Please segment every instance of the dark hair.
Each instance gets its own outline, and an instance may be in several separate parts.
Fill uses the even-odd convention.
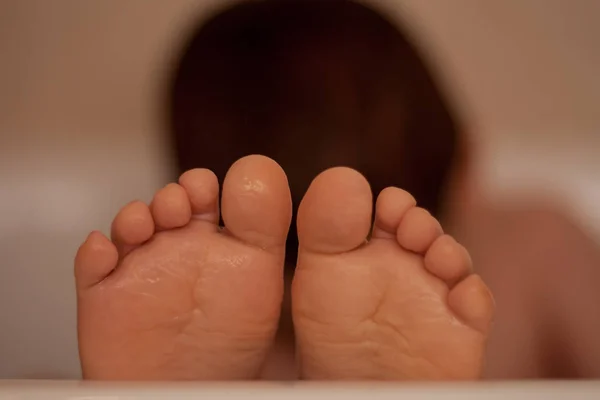
[[[265,154],[281,164],[289,177],[295,211],[311,180],[321,171],[332,166],[343,165],[355,168],[364,174],[371,184],[375,196],[386,186],[397,186],[410,191],[421,205],[436,215],[441,211],[440,202],[457,150],[457,126],[430,74],[412,44],[397,28],[371,9],[350,1],[271,0],[242,3],[220,13],[205,23],[193,34],[176,66],[169,99],[169,118],[180,171],[198,167],[211,168],[222,181],[229,166],[238,158],[250,154]],[[287,261],[294,264],[297,251],[297,240],[294,219],[288,240]]]

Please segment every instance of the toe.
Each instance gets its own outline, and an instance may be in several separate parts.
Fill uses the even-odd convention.
[[[415,207],[407,211],[400,223],[397,232],[397,239],[399,244],[406,249],[418,253],[424,253],[438,237],[442,235],[443,231],[439,223],[429,212],[424,209],[419,207]]]
[[[352,250],[362,245],[368,236],[371,225],[372,209],[372,195],[370,187],[366,179],[359,172],[348,168],[340,167],[327,170],[322,173],[312,182],[299,207],[297,219],[298,236],[301,249],[317,253],[334,254]]]
[[[424,259],[424,263],[427,270],[439,278],[451,284],[464,277],[470,273],[472,269],[472,263],[471,258],[467,250],[461,245],[450,235],[442,235],[435,240],[425,255]]]
[[[154,233],[155,225],[150,210],[147,205],[139,201],[135,201],[122,208],[113,221],[111,229],[111,236],[119,251],[121,258],[134,248],[139,245],[150,239]]]
[[[186,190],[191,206],[192,213],[194,218],[202,219],[217,224],[219,220],[218,200],[219,190],[218,180],[215,174],[211,171],[207,169],[194,169],[186,172],[179,178],[179,184]]]
[[[485,334],[488,334],[493,318],[495,305],[492,294],[480,277],[474,274],[469,276],[457,284],[448,294],[448,305],[461,320],[473,328]]]
[[[247,243],[266,249],[284,246],[291,221],[292,209],[291,196],[286,175],[278,164],[271,159],[263,156],[253,155],[242,158],[232,165],[227,174],[223,183],[222,206],[222,216],[227,231],[237,238]]]
[[[175,183],[171,183],[156,193],[153,200],[150,208],[155,224],[158,229],[172,229],[184,226],[190,221],[192,211],[186,190],[181,186]]]
[[[116,266],[118,261],[118,253],[114,244],[100,232],[92,232],[80,247],[75,258],[75,279],[78,290],[86,289],[98,283],[111,273]]]
[[[373,232],[373,237],[378,238],[395,238],[398,227],[402,218],[409,209],[415,207],[416,202],[413,196],[409,193],[401,189],[393,187],[388,187],[381,192],[377,198],[375,216],[375,222]]]

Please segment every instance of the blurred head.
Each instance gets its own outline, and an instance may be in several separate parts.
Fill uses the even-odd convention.
[[[343,165],[357,169],[369,180],[375,196],[387,186],[398,186],[411,192],[422,206],[439,216],[446,184],[457,161],[458,143],[458,127],[433,79],[413,46],[398,29],[372,10],[349,1],[297,1],[274,0],[243,3],[217,15],[203,25],[193,34],[176,66],[169,99],[170,120],[180,171],[200,167],[211,168],[222,181],[229,166],[240,157],[250,154],[264,154],[276,160],[287,173],[294,203],[294,214],[312,179],[326,168]],[[294,219],[288,240],[287,261],[293,265],[297,254],[297,240]]]

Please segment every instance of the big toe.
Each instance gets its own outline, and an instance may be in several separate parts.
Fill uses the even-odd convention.
[[[303,199],[298,210],[297,223],[298,235],[300,248],[305,251],[328,254],[335,254],[350,251],[362,245],[367,238],[371,226],[372,210],[372,193],[368,182],[360,173],[352,169],[343,167],[338,167],[327,170],[314,179]]]
[[[285,243],[291,221],[292,211],[291,196],[286,175],[279,165],[273,160],[267,157],[256,155],[251,155],[241,159],[232,165],[227,174],[223,184],[221,205],[223,221],[229,233],[246,243],[266,249],[277,247],[282,247]]]

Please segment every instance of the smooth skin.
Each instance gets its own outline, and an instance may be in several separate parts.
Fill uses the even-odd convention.
[[[282,299],[284,246],[291,219],[291,202],[286,176],[276,163],[265,157],[254,156],[241,159],[231,167],[224,182],[221,205],[225,228],[218,227],[218,184],[216,176],[210,171],[201,169],[189,171],[182,175],[178,184],[171,184],[157,192],[151,206],[136,201],[124,207],[114,219],[111,241],[98,232],[93,232],[79,250],[75,263],[78,298],[78,326],[80,353],[84,378],[108,380],[158,380],[249,379],[257,376],[276,332]]]
[[[285,173],[274,160],[261,156],[248,156],[236,162],[225,177],[219,211],[218,183],[214,173],[203,169],[187,171],[178,181],[158,191],[149,206],[137,201],[126,205],[114,219],[110,240],[97,232],[91,233],[76,255],[75,268],[78,299],[78,334],[84,378],[109,380],[207,380],[258,378],[276,333],[282,303],[284,246],[291,219],[291,198]],[[372,195],[368,183],[358,172],[347,168],[334,168],[321,173],[313,182],[301,203],[297,220],[300,243],[298,264],[292,290],[292,309],[296,335],[300,377],[307,379],[381,379],[400,380],[425,379],[478,379],[483,369],[483,352],[495,307],[489,290],[477,275],[472,274],[470,257],[466,249],[444,233],[439,223],[426,211],[418,207],[410,194],[397,188],[387,188],[378,197],[375,209],[375,224],[371,233]],[[218,227],[220,210],[226,226]]]
[[[494,304],[491,294],[481,279],[472,273],[471,260],[467,251],[451,237],[444,234],[438,221],[423,209],[417,207],[414,197],[399,188],[386,188],[378,197],[375,209],[375,222],[372,238],[366,241],[371,226],[372,196],[368,181],[356,171],[346,168],[335,168],[324,172],[314,180],[300,206],[298,218],[299,260],[293,284],[292,303],[302,377],[309,379],[361,379],[417,380],[478,379],[482,373],[486,340],[492,319]]]

